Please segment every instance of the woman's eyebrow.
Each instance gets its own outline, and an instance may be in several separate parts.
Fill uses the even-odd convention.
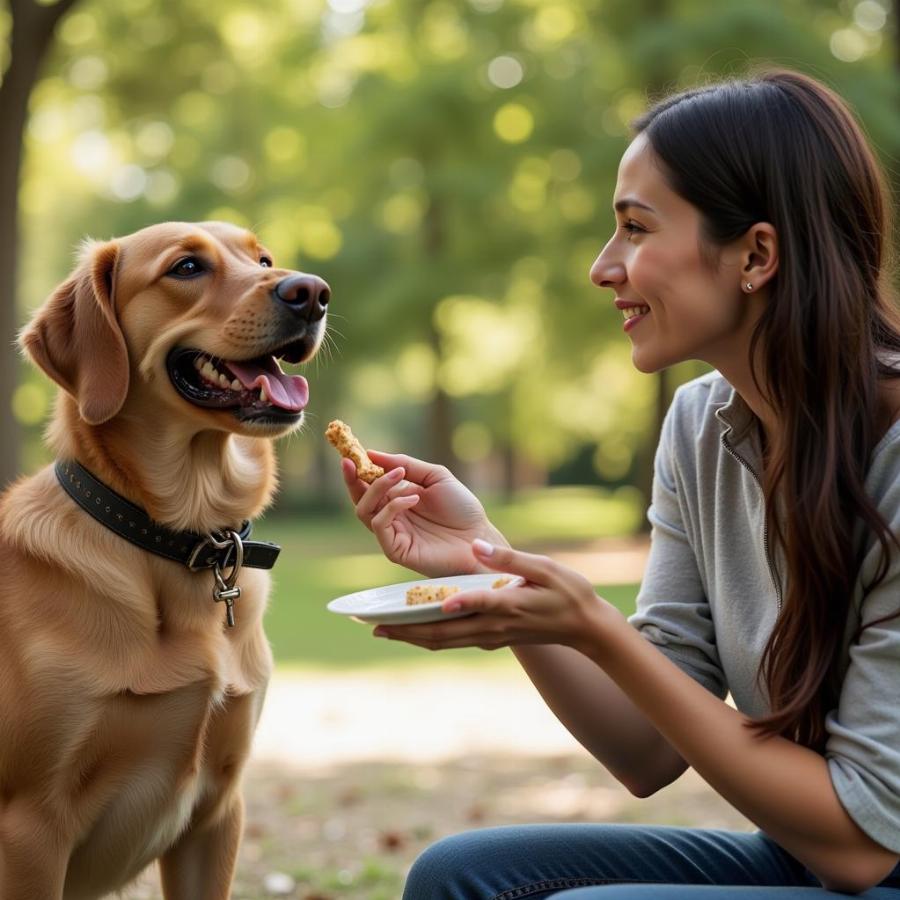
[[[656,212],[653,208],[641,202],[634,198],[624,198],[614,202],[614,209],[618,212],[624,212],[627,208],[632,207],[643,209],[652,212]]]

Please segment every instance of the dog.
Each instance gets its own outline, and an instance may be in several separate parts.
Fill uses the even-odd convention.
[[[157,224],[120,239],[87,242],[72,274],[41,306],[19,336],[21,348],[60,388],[46,437],[59,462],[14,483],[0,499],[0,541],[3,563],[0,605],[0,896],[6,900],[93,900],[119,890],[157,859],[165,900],[216,900],[229,897],[243,824],[241,778],[273,662],[261,623],[269,589],[268,567],[278,547],[247,540],[247,524],[270,504],[278,481],[272,440],[301,427],[309,389],[303,376],[284,374],[277,360],[299,363],[312,359],[324,338],[330,289],[322,278],[277,267],[252,233],[223,222]],[[188,560],[160,555],[166,549],[192,552]]]

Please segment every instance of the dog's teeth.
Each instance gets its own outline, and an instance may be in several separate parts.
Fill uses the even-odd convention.
[[[268,401],[268,398],[264,387],[260,387],[260,400],[264,403]]]
[[[198,371],[202,370],[203,366],[203,362],[202,358],[198,357],[194,361],[194,366]]]
[[[224,388],[230,388],[230,382],[224,374],[219,374],[219,381],[220,385]]]
[[[230,387],[236,391],[241,391],[242,387],[241,383],[235,378],[231,383]]]

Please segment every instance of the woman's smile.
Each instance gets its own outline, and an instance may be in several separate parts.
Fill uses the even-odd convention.
[[[625,320],[624,329],[627,332],[636,325],[638,321],[650,313],[650,307],[642,303],[621,298],[617,298],[614,305],[622,311]]]

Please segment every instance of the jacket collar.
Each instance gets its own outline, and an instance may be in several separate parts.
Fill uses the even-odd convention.
[[[759,431],[759,421],[748,405],[734,388],[730,387],[727,400],[715,411],[715,415],[722,426],[722,440],[735,451],[740,447],[742,456],[757,475],[762,468],[762,449]]]

